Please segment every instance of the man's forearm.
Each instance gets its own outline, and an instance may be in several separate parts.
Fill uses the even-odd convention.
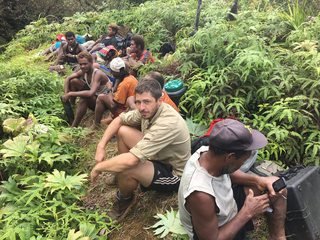
[[[95,171],[99,173],[107,171],[108,172],[122,172],[135,166],[139,163],[139,159],[134,155],[131,153],[124,153],[107,160],[97,163],[93,169],[93,171]]]
[[[89,90],[91,91],[85,90],[84,91],[80,91],[70,92],[68,93],[70,97],[92,97],[95,93],[95,91]]]
[[[231,221],[219,228],[219,235],[218,239],[221,240],[229,239],[233,239],[236,235],[252,217],[249,213],[244,210],[246,209],[241,209],[238,213]]]
[[[238,170],[231,174],[230,173],[230,177],[232,181],[232,182],[241,185],[252,186],[256,186],[258,181],[258,177],[254,175],[245,173],[240,170]]]
[[[118,131],[122,124],[121,125],[121,121],[120,117],[117,117],[111,122],[105,131],[103,136],[101,140],[99,141],[98,146],[100,148],[105,148],[105,147],[110,140]]]

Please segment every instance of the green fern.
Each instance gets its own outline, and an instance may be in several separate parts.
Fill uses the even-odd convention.
[[[171,209],[169,212],[167,209],[166,214],[158,214],[154,217],[159,220],[154,225],[149,228],[151,228],[156,229],[153,231],[155,235],[161,235],[158,237],[163,238],[165,238],[169,233],[179,235],[186,235],[186,232],[183,227],[180,221],[179,217],[179,213]]]

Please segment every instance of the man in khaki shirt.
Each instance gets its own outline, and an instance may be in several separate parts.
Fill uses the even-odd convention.
[[[142,81],[136,87],[135,94],[135,101],[137,109],[123,114],[113,120],[106,130],[103,137],[98,144],[95,157],[97,162],[91,173],[91,180],[94,181],[99,174],[104,171],[113,172],[117,173],[117,181],[119,189],[114,207],[108,214],[113,218],[119,220],[123,219],[135,202],[134,192],[140,184],[142,190],[153,190],[165,192],[178,191],[180,180],[184,166],[190,155],[190,139],[188,129],[185,122],[179,114],[170,106],[162,102],[162,90],[160,84],[154,80]],[[120,154],[110,159],[105,160],[105,147],[111,138],[117,134],[118,140],[118,150]]]

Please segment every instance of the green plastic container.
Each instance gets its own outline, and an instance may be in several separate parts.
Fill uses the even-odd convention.
[[[180,90],[184,87],[183,81],[180,79],[174,79],[176,80],[171,80],[166,83],[164,87],[165,87],[165,91],[169,93],[170,92],[176,92]]]
[[[186,92],[186,88],[184,85],[183,81],[180,79],[174,79],[176,80],[171,80],[166,83],[164,87],[166,92],[167,92],[172,101],[178,106],[180,101],[181,96]]]

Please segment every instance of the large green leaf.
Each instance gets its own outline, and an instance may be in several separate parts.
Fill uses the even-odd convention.
[[[3,158],[18,157],[23,157],[24,153],[25,153],[27,144],[31,137],[19,135],[12,140],[8,140],[3,144],[4,148],[0,150],[0,153],[3,154]]]
[[[193,122],[192,119],[188,118],[186,120],[186,123],[188,127],[191,137],[198,137],[203,135],[208,128],[209,127],[199,124]]]
[[[164,238],[170,233],[171,233],[179,235],[183,235],[187,234],[180,221],[179,214],[179,213],[171,209],[169,212],[167,209],[166,214],[157,214],[154,218],[159,219],[157,223],[150,227],[151,228],[156,229],[153,231],[155,235],[160,235],[160,238]]]
[[[81,231],[77,231],[76,233],[75,229],[73,229],[69,231],[68,235],[67,240],[90,240],[90,238],[85,236],[84,235]]]
[[[11,118],[7,118],[3,123],[3,128],[4,132],[9,133],[17,134],[18,133],[23,129],[24,123],[27,121],[23,118],[19,118],[17,119]]]
[[[52,174],[48,174],[46,178],[46,180],[45,187],[49,188],[51,193],[61,190],[65,190],[66,188],[71,191],[73,189],[80,189],[84,182],[86,182],[87,175],[85,174],[78,175],[72,176],[65,176],[65,172],[63,171],[59,171],[55,169]]]

